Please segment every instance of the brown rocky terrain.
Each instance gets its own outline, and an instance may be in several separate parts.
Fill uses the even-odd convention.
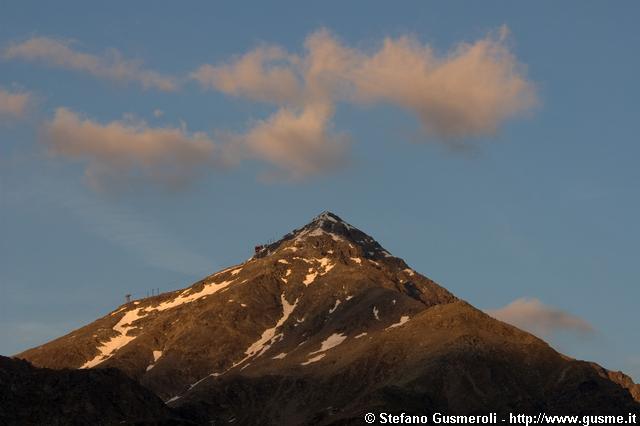
[[[184,289],[128,303],[99,319],[65,336],[17,355],[38,366],[56,369],[118,369],[155,393],[177,412],[197,423],[276,424],[362,424],[363,413],[381,411],[426,414],[436,411],[457,414],[499,412],[581,414],[626,413],[640,408],[637,386],[623,373],[613,373],[599,366],[565,357],[532,335],[490,317],[407,266],[404,261],[391,255],[369,236],[330,213],[323,213],[305,226],[260,249],[250,260],[212,275]]]

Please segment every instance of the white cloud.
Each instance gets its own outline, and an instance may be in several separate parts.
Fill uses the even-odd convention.
[[[522,70],[504,42],[504,36],[490,36],[470,44],[462,43],[445,56],[437,56],[431,47],[408,37],[385,40],[380,50],[365,58],[353,72],[353,82],[356,88],[355,98],[366,103],[385,102],[402,107],[418,117],[425,131],[429,134],[447,140],[494,134],[502,123],[530,108],[535,102],[533,87],[523,75]]]
[[[558,331],[568,331],[575,332],[581,335],[593,333],[593,328],[588,322],[581,318],[553,307],[543,304],[540,300],[533,298],[520,298],[501,308],[492,310],[487,310],[486,313],[495,318],[523,329],[541,337],[546,337]]]
[[[176,189],[186,184],[213,164],[214,145],[207,135],[202,133],[188,133],[185,128],[153,128],[142,122],[113,121],[105,125],[80,116],[74,112],[64,108],[58,108],[52,120],[45,124],[43,135],[45,142],[49,147],[52,154],[86,163],[86,174],[93,186],[103,189],[116,185],[130,186],[137,181],[150,182],[170,188]]]
[[[273,104],[276,108],[266,119],[251,121],[247,131],[225,136],[228,143],[216,150],[216,162],[252,158],[273,165],[278,176],[298,179],[333,171],[346,162],[349,137],[333,129],[333,119],[339,102],[353,105],[388,104],[401,108],[416,116],[427,136],[424,140],[435,139],[453,147],[470,138],[494,134],[508,120],[527,111],[535,102],[535,90],[507,45],[507,30],[503,29],[471,43],[461,43],[445,54],[439,54],[429,45],[407,36],[387,38],[372,50],[348,46],[326,30],[315,31],[305,39],[303,53],[292,53],[277,45],[263,45],[220,64],[199,66],[190,76],[204,87],[230,95]],[[176,186],[189,181],[211,161],[214,144],[204,133],[189,134],[180,128],[151,128],[144,123],[117,121],[105,124],[81,118],[74,112],[61,108],[47,125],[45,134],[54,154],[86,161],[88,178],[98,186],[110,181],[150,180]],[[100,56],[76,51],[69,42],[43,37],[35,37],[5,48],[5,57],[39,61],[55,66],[87,72],[98,77],[121,81],[136,81],[144,86],[168,90],[176,89],[176,80],[145,69],[139,62],[125,60],[116,50]],[[162,117],[162,111],[155,110],[154,117]]]
[[[199,82],[203,87],[212,88],[231,95],[242,96],[257,100],[282,103],[294,101],[299,95],[300,88],[294,70],[289,62],[290,57],[282,48],[270,46],[262,46],[226,64],[215,66],[204,64],[190,76]]]
[[[267,120],[254,122],[254,127],[236,139],[247,143],[252,153],[297,177],[332,170],[339,161],[337,155],[345,153],[345,136],[335,136],[329,131],[336,102],[343,102],[360,105],[386,103],[403,108],[417,117],[427,135],[452,146],[459,146],[460,140],[494,134],[505,121],[530,109],[535,103],[534,87],[524,75],[523,69],[509,49],[506,40],[508,31],[503,27],[497,34],[491,34],[473,43],[461,43],[445,55],[437,55],[430,46],[410,37],[386,38],[376,50],[368,51],[347,46],[326,30],[317,31],[309,35],[304,44],[304,54],[289,53],[283,47],[262,45],[221,65],[203,65],[190,76],[204,87],[231,95],[274,104],[280,108]],[[326,154],[312,167],[308,161],[319,153]]]
[[[32,94],[25,92],[11,92],[4,89],[0,88],[0,119],[2,118],[13,119],[22,118],[27,111],[29,105],[32,99]]]
[[[154,88],[165,91],[176,90],[178,85],[175,79],[143,67],[141,62],[124,58],[118,50],[111,49],[101,55],[97,55],[80,52],[74,49],[69,41],[46,37],[34,37],[22,42],[9,45],[4,52],[4,57],[10,59],[20,59],[28,61],[40,62],[50,66],[84,72],[96,77],[121,82],[137,82],[145,88]]]
[[[247,134],[241,136],[236,143],[244,144],[249,154],[272,164],[284,172],[286,178],[301,179],[305,177],[319,174],[339,167],[344,161],[344,152],[347,139],[345,135],[330,132],[329,123],[332,114],[331,107],[324,105],[311,105],[299,111],[288,108],[282,108],[268,119],[257,123]]]

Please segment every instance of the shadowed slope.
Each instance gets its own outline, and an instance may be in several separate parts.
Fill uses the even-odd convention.
[[[82,371],[74,370],[52,370],[35,368],[25,361],[0,356],[0,425],[98,425],[129,424],[168,425],[191,424],[181,419],[155,395],[116,369],[106,369]]]

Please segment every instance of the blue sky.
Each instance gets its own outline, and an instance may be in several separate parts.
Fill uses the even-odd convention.
[[[49,340],[100,316],[121,303],[126,292],[141,296],[152,288],[167,290],[183,287],[206,274],[249,257],[254,244],[280,236],[328,209],[374,236],[388,250],[480,309],[500,309],[523,297],[508,313],[526,305],[519,321],[549,321],[540,331],[557,348],[571,356],[592,360],[640,378],[640,346],[636,315],[640,291],[637,259],[640,230],[638,111],[640,60],[636,52],[640,39],[636,2],[539,2],[528,4],[509,2],[315,2],[278,2],[190,3],[188,7],[170,2],[51,3],[18,1],[3,3],[0,19],[0,259],[0,353],[8,355]],[[387,37],[397,49],[404,36],[416,57],[433,51],[435,64],[450,66],[437,82],[451,83],[459,114],[444,114],[437,90],[426,94],[410,69],[375,79],[379,68],[372,59]],[[341,76],[337,88],[314,84],[297,61],[307,61],[305,43],[316,35],[320,44],[343,47],[360,61]],[[204,65],[238,74],[237,61],[250,51],[269,55],[272,68],[293,72],[298,85],[246,86],[253,82],[274,83],[260,73],[247,83],[194,77]],[[469,103],[476,86],[476,66],[509,74],[487,82],[494,103]],[[293,136],[309,136],[308,144],[292,145],[271,138],[290,112],[301,126]],[[487,42],[500,52],[466,68],[466,49]],[[504,93],[510,83],[520,88],[516,97]],[[113,140],[123,142],[114,153],[104,147]]]

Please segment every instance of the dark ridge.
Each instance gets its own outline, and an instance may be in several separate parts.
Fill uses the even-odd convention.
[[[29,362],[0,356],[0,425],[99,425],[122,424],[155,425],[185,425],[190,424],[177,415],[153,393],[125,375],[122,371],[110,368],[83,370],[54,370],[33,367]]]

